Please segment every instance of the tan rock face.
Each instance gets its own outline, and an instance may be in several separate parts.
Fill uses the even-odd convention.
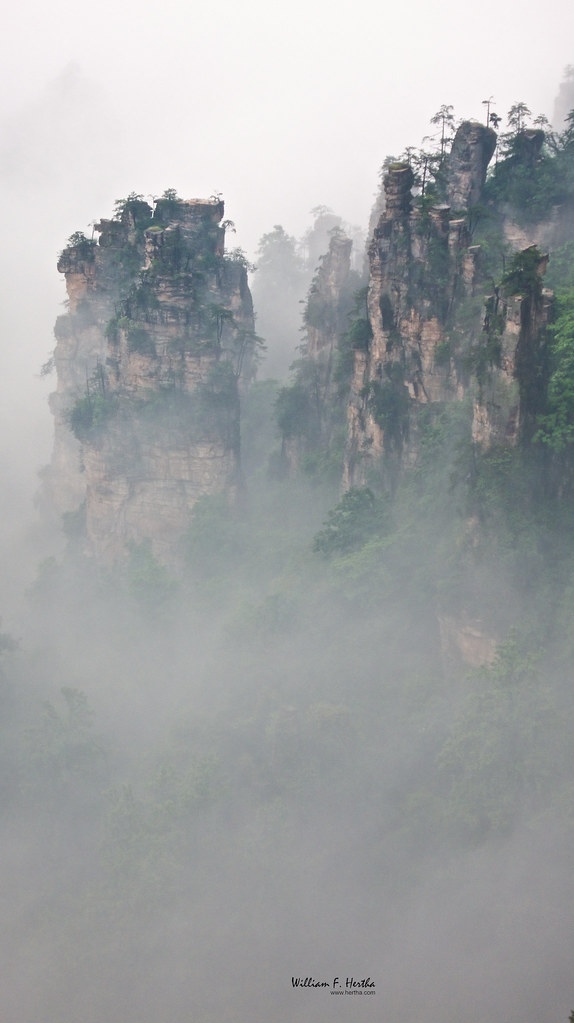
[[[478,203],[485,182],[488,165],[496,147],[496,134],[493,130],[478,122],[468,121],[462,123],[456,133],[448,161],[448,203],[455,210],[467,209]]]
[[[124,557],[127,543],[148,540],[161,562],[177,565],[179,543],[189,523],[191,509],[201,495],[223,492],[233,494],[239,478],[239,381],[252,373],[255,338],[252,305],[243,261],[224,254],[223,203],[218,200],[182,200],[167,198],[158,201],[154,211],[140,199],[128,199],[120,217],[99,223],[99,244],[80,239],[61,253],[58,269],[65,274],[70,310],[56,325],[57,390],[50,401],[56,424],[54,454],[47,487],[53,503],[63,511],[74,509],[85,500],[88,551],[109,564]]]
[[[402,467],[416,462],[419,451],[421,408],[463,399],[470,391],[474,404],[472,438],[483,450],[500,443],[512,445],[533,430],[536,418],[536,382],[542,378],[545,329],[551,318],[552,296],[536,287],[531,295],[504,295],[502,289],[484,303],[480,273],[481,247],[472,245],[468,217],[453,216],[451,207],[443,204],[426,209],[424,203],[412,208],[411,191],[413,176],[408,164],[390,165],[384,184],[387,201],[369,249],[370,271],[367,309],[373,337],[363,350],[354,352],[355,363],[347,414],[348,432],[343,483],[346,488],[377,482],[391,489]],[[495,142],[494,131],[469,121],[458,130],[448,166],[448,191],[453,207],[467,210],[478,200]],[[542,257],[537,271],[542,276],[548,257]]]
[[[407,164],[390,165],[384,183],[386,198],[385,207],[369,249],[370,272],[368,294],[368,313],[373,337],[365,350],[355,352],[355,366],[348,409],[348,439],[345,462],[344,487],[366,485],[374,471],[381,473],[381,455],[391,478],[399,464],[411,463],[416,456],[416,431],[412,411],[421,405],[461,397],[461,387],[445,351],[447,314],[455,294],[473,294],[477,258],[468,251],[469,240],[464,220],[451,220],[449,206],[438,205],[423,213],[412,208],[413,173]]]

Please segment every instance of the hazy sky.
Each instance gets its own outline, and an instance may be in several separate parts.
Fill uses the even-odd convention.
[[[53,347],[52,326],[66,291],[55,267],[57,253],[71,233],[112,212],[114,200],[135,191],[154,196],[173,186],[183,198],[223,192],[227,214],[238,226],[235,240],[254,257],[260,235],[278,223],[299,236],[310,224],[310,208],[324,203],[351,223],[366,226],[382,160],[430,132],[429,119],[442,103],[454,104],[456,117],[483,117],[482,100],[492,95],[502,115],[517,99],[550,116],[564,66],[574,62],[574,6],[570,0],[487,0],[475,5],[434,0],[388,3],[295,0],[285,7],[254,0],[185,4],[101,0],[97,5],[55,0],[48,5],[37,1],[12,5],[0,43],[3,86],[0,90],[0,179],[2,183],[0,422],[4,479],[19,472],[26,502],[37,483],[20,465],[25,450],[37,466],[49,458],[52,431],[46,396],[53,385],[39,382],[36,374]],[[19,449],[14,463],[14,436]]]
[[[0,112],[11,118],[44,111],[36,131],[45,164],[58,166],[64,151],[71,165],[61,172],[75,194],[72,210],[87,221],[106,213],[114,199],[133,190],[157,194],[172,185],[184,196],[224,193],[228,215],[237,222],[240,244],[253,251],[260,235],[278,221],[297,234],[307,225],[308,209],[323,202],[349,221],[365,223],[382,158],[420,140],[430,129],[427,121],[442,103],[453,103],[457,117],[482,117],[481,100],[493,94],[502,115],[516,99],[550,115],[564,64],[574,62],[574,5],[568,0],[550,0],[542,6],[532,0],[484,0],[474,5],[446,0],[412,0],[411,4],[298,0],[284,6],[254,0],[183,4],[172,1],[81,4],[58,0],[46,6],[37,2],[13,6],[9,26],[0,43],[5,84],[0,93]],[[81,125],[66,122],[74,90],[85,100]],[[74,162],[85,168],[89,159],[93,171],[85,183],[74,172]],[[76,227],[62,210],[61,238]]]

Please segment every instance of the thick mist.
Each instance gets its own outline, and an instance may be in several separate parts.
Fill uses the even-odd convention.
[[[476,766],[471,748],[464,809],[445,757],[466,744],[467,729],[483,723],[469,700],[473,688],[489,694],[492,677],[443,679],[438,637],[424,590],[424,542],[411,534],[375,576],[340,561],[331,568],[311,553],[312,532],[335,496],[251,479],[251,496],[239,514],[212,507],[211,524],[188,554],[193,568],[183,581],[145,577],[132,566],[106,577],[70,557],[44,567],[33,589],[20,649],[4,653],[3,913],[3,956],[10,978],[2,999],[9,1020],[113,1020],[298,1020],[399,1018],[539,1020],[567,1019],[572,997],[571,825],[563,814],[570,760],[556,716],[571,713],[566,685],[557,684],[551,707],[537,705],[509,741],[530,741],[537,788],[524,798],[511,776],[499,791],[502,749],[492,746],[494,772]],[[358,1008],[324,990],[293,990],[291,978],[373,978],[377,995],[355,997]],[[493,594],[502,595],[507,582],[492,576]]]
[[[3,189],[1,400],[1,686],[3,972],[2,1019],[9,1023],[156,1023],[318,1023],[328,1019],[490,1023],[565,1023],[574,1006],[570,618],[558,623],[540,664],[510,671],[445,674],[434,605],[436,565],[450,556],[449,542],[465,512],[462,490],[452,489],[465,439],[455,426],[435,490],[398,506],[389,533],[376,537],[381,564],[374,570],[364,554],[325,561],[312,544],[340,497],[339,483],[282,477],[273,406],[301,340],[301,306],[329,233],[308,249],[319,206],[365,233],[383,159],[430,132],[429,119],[442,103],[454,103],[456,116],[483,117],[482,101],[493,93],[501,116],[516,99],[549,116],[574,28],[574,13],[560,0],[544,8],[510,2],[462,12],[458,5],[415,4],[406,24],[402,10],[292,5],[287,11],[251,3],[183,11],[175,5],[16,8],[4,40],[0,173]],[[293,243],[289,287],[252,275],[258,329],[269,347],[256,384],[243,401],[242,443],[245,490],[236,508],[214,502],[195,518],[181,578],[133,559],[114,570],[94,565],[44,506],[39,471],[50,459],[53,426],[47,400],[55,380],[40,373],[54,346],[52,327],[66,294],[54,264],[69,235],[111,212],[115,200],[135,190],[152,198],[172,186],[184,197],[223,194],[239,245],[257,263],[262,238],[280,224]],[[517,593],[504,565],[487,565],[482,580],[501,619],[517,604],[539,615],[537,593]],[[512,741],[527,756],[523,772],[534,780],[526,793],[504,759],[508,719],[514,724],[515,696],[508,679],[526,678]],[[323,989],[293,989],[292,976],[320,980],[372,978],[376,995],[338,997]],[[488,711],[500,690],[508,716],[501,724]]]

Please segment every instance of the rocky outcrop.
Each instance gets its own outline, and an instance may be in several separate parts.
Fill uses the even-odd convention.
[[[447,317],[457,296],[474,294],[478,249],[471,245],[464,219],[451,219],[450,207],[442,203],[426,209],[413,208],[411,191],[414,179],[410,165],[398,163],[389,166],[384,182],[386,200],[385,207],[369,249],[370,272],[368,294],[368,313],[372,336],[369,342],[355,351],[353,376],[348,407],[348,439],[345,460],[344,487],[366,484],[374,465],[384,462],[388,485],[392,485],[393,470],[416,457],[416,421],[412,413],[415,406],[460,397],[460,384],[452,370],[446,331]]]
[[[306,336],[305,357],[296,376],[292,389],[284,389],[295,399],[293,409],[296,419],[291,432],[288,424],[284,423],[283,457],[288,472],[292,475],[298,471],[305,455],[312,451],[329,449],[344,413],[342,405],[341,340],[349,330],[349,316],[353,307],[353,294],[360,282],[358,276],[351,269],[352,241],[338,228],[331,233],[328,251],[322,256],[310,289],[304,313],[304,320]]]
[[[555,100],[552,121],[553,126],[556,131],[561,132],[565,131],[565,122],[568,115],[574,107],[574,66],[570,65],[565,69],[565,76],[559,87],[559,90]]]
[[[545,385],[547,328],[553,317],[554,297],[553,292],[543,288],[541,282],[548,260],[547,256],[540,257],[536,248],[530,248],[514,257],[528,263],[534,261],[538,266],[538,281],[535,276],[530,284],[514,294],[505,294],[503,289],[486,301],[483,331],[486,341],[484,352],[490,351],[490,358],[477,368],[477,387],[473,413],[472,440],[484,451],[497,444],[516,445],[519,440],[529,440],[535,431],[537,414],[541,407],[541,390]]]
[[[48,485],[53,501],[65,512],[85,503],[87,550],[108,564],[124,557],[127,545],[149,540],[154,554],[164,563],[176,564],[179,543],[189,523],[190,513],[200,495],[222,492],[234,493],[239,477],[239,383],[250,375],[256,339],[245,265],[240,255],[228,257],[224,251],[223,203],[218,200],[180,200],[169,193],[152,209],[138,197],[129,197],[116,218],[98,223],[98,243],[73,235],[57,266],[65,276],[70,311],[57,321],[55,359],[59,385],[50,402],[56,421],[56,439]]]
[[[456,133],[448,160],[447,177],[448,181],[447,194],[447,202],[455,210],[466,210],[478,203],[486,178],[487,169],[496,147],[497,136],[493,130],[476,121],[466,121],[461,124]]]
[[[472,216],[458,216],[458,210],[470,210],[477,203],[495,142],[493,131],[471,121],[458,129],[448,167],[448,193],[456,212],[449,206],[412,200],[413,172],[408,164],[390,164],[384,182],[386,203],[369,249],[368,314],[372,337],[356,349],[348,409],[348,434],[343,482],[345,488],[365,485],[377,478],[391,490],[402,467],[414,463],[418,457],[420,412],[423,407],[461,399],[470,391],[474,397],[473,439],[482,449],[532,436],[540,402],[547,326],[552,314],[552,294],[543,290],[541,278],[548,260],[531,247],[517,255],[505,283],[484,304],[480,246],[473,245],[470,228]],[[535,154],[539,132],[531,132],[527,144]]]
[[[367,478],[367,462],[381,458],[385,444],[401,447],[405,431],[405,408],[408,398],[401,367],[400,373],[394,368],[393,350],[399,338],[400,324],[409,314],[408,295],[412,276],[413,240],[411,229],[411,190],[415,179],[409,164],[390,164],[384,181],[385,207],[369,248],[370,276],[368,294],[368,316],[372,335],[370,341],[355,350],[351,397],[348,408],[348,435],[344,474],[344,486],[364,485]],[[385,420],[384,400],[386,395],[393,410]],[[393,371],[400,379],[392,379]]]
[[[332,391],[333,363],[340,336],[347,328],[347,315],[349,311],[349,284],[352,241],[339,231],[332,235],[327,253],[323,256],[320,266],[315,275],[307,302],[305,313],[307,340],[307,353],[314,361],[318,369],[320,398],[321,402],[327,402]]]
[[[533,436],[545,386],[547,326],[552,317],[552,294],[541,286],[547,259],[534,247],[518,253],[508,263],[500,285],[485,303],[480,272],[480,248],[472,244],[466,218],[453,217],[448,205],[414,206],[411,200],[412,172],[407,165],[390,166],[385,182],[386,208],[371,243],[368,311],[372,337],[354,351],[354,371],[348,408],[348,436],[343,487],[377,485],[392,492],[404,467],[415,464],[420,453],[421,423],[432,421],[433,410],[470,395],[473,399],[472,441],[484,452],[497,445],[514,445]],[[443,605],[437,613],[445,671],[489,663],[495,656],[499,638],[481,598],[464,607]],[[474,571],[471,555],[466,570]]]

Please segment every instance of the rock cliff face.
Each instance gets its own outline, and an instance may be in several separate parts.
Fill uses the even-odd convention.
[[[541,286],[547,260],[534,245],[507,257],[506,268],[493,292],[493,279],[483,270],[482,249],[472,239],[473,222],[485,182],[487,166],[495,147],[495,134],[481,125],[470,123],[461,125],[442,175],[448,202],[432,204],[426,196],[413,201],[414,174],[407,163],[390,164],[384,181],[385,205],[369,247],[368,330],[353,351],[354,364],[347,410],[348,432],[342,487],[372,486],[393,492],[403,468],[418,462],[423,425],[447,403],[467,398],[473,402],[472,441],[483,452],[498,445],[514,445],[533,436],[545,386],[547,326],[552,317],[553,295]],[[464,607],[439,603],[436,611],[446,672],[461,664],[475,666],[493,660],[499,637],[479,598]],[[540,134],[533,132],[526,145],[535,153]],[[473,545],[463,570],[473,573]],[[503,237],[504,224],[496,224]]]
[[[453,210],[465,210],[478,203],[485,180],[488,165],[495,151],[497,138],[496,133],[491,129],[478,122],[470,121],[463,123],[457,131],[449,157],[447,201]]]
[[[386,204],[369,249],[368,315],[373,338],[354,352],[354,367],[348,407],[348,431],[343,487],[364,486],[376,478],[391,490],[401,467],[415,462],[418,450],[419,414],[421,407],[464,398],[470,389],[475,396],[473,437],[483,448],[502,440],[512,443],[527,426],[532,402],[527,383],[529,366],[537,359],[552,301],[538,290],[535,295],[494,296],[484,309],[483,295],[489,284],[481,280],[481,249],[471,241],[472,208],[478,204],[497,137],[492,130],[471,121],[459,127],[446,168],[446,192],[450,204],[412,203],[413,172],[408,164],[391,164],[384,181]]]
[[[331,236],[327,253],[323,255],[313,280],[306,304],[304,316],[306,335],[305,356],[295,385],[300,399],[300,407],[292,431],[288,430],[284,440],[283,453],[290,474],[297,472],[305,455],[314,450],[327,450],[336,442],[335,436],[341,417],[341,404],[344,399],[341,389],[340,340],[349,327],[349,315],[353,306],[353,293],[361,281],[351,269],[352,241],[340,230],[335,230]]]
[[[530,439],[535,430],[535,418],[540,405],[539,389],[544,373],[547,328],[553,317],[554,294],[540,286],[527,294],[497,295],[487,299],[483,330],[488,342],[498,345],[489,364],[485,361],[478,374],[478,386],[475,394],[472,429],[472,439],[483,451],[497,444],[515,445],[519,439]],[[539,274],[543,274],[547,260],[546,256],[540,261]]]
[[[412,210],[413,172],[407,164],[390,165],[384,182],[386,206],[369,248],[370,272],[368,294],[368,308],[372,340],[356,351],[348,414],[349,431],[344,472],[344,486],[363,485],[368,482],[374,465],[385,456],[388,475],[393,473],[392,467],[412,460],[416,449],[416,423],[412,415],[413,407],[461,396],[460,384],[451,372],[446,335],[447,320],[456,297],[473,294],[478,250],[470,244],[464,219],[450,219],[450,208],[444,204]]]
[[[74,235],[59,259],[58,269],[65,275],[70,310],[57,321],[55,359],[59,384],[51,402],[56,424],[54,455],[48,485],[54,503],[63,511],[73,511],[85,502],[87,548],[100,560],[111,563],[123,557],[128,544],[149,541],[154,554],[164,563],[175,563],[193,506],[201,495],[222,492],[233,493],[239,481],[239,385],[249,376],[256,342],[251,301],[243,258],[224,255],[223,203],[218,200],[180,200],[168,194],[152,209],[137,196],[126,199],[117,218],[98,223],[99,243]]]

